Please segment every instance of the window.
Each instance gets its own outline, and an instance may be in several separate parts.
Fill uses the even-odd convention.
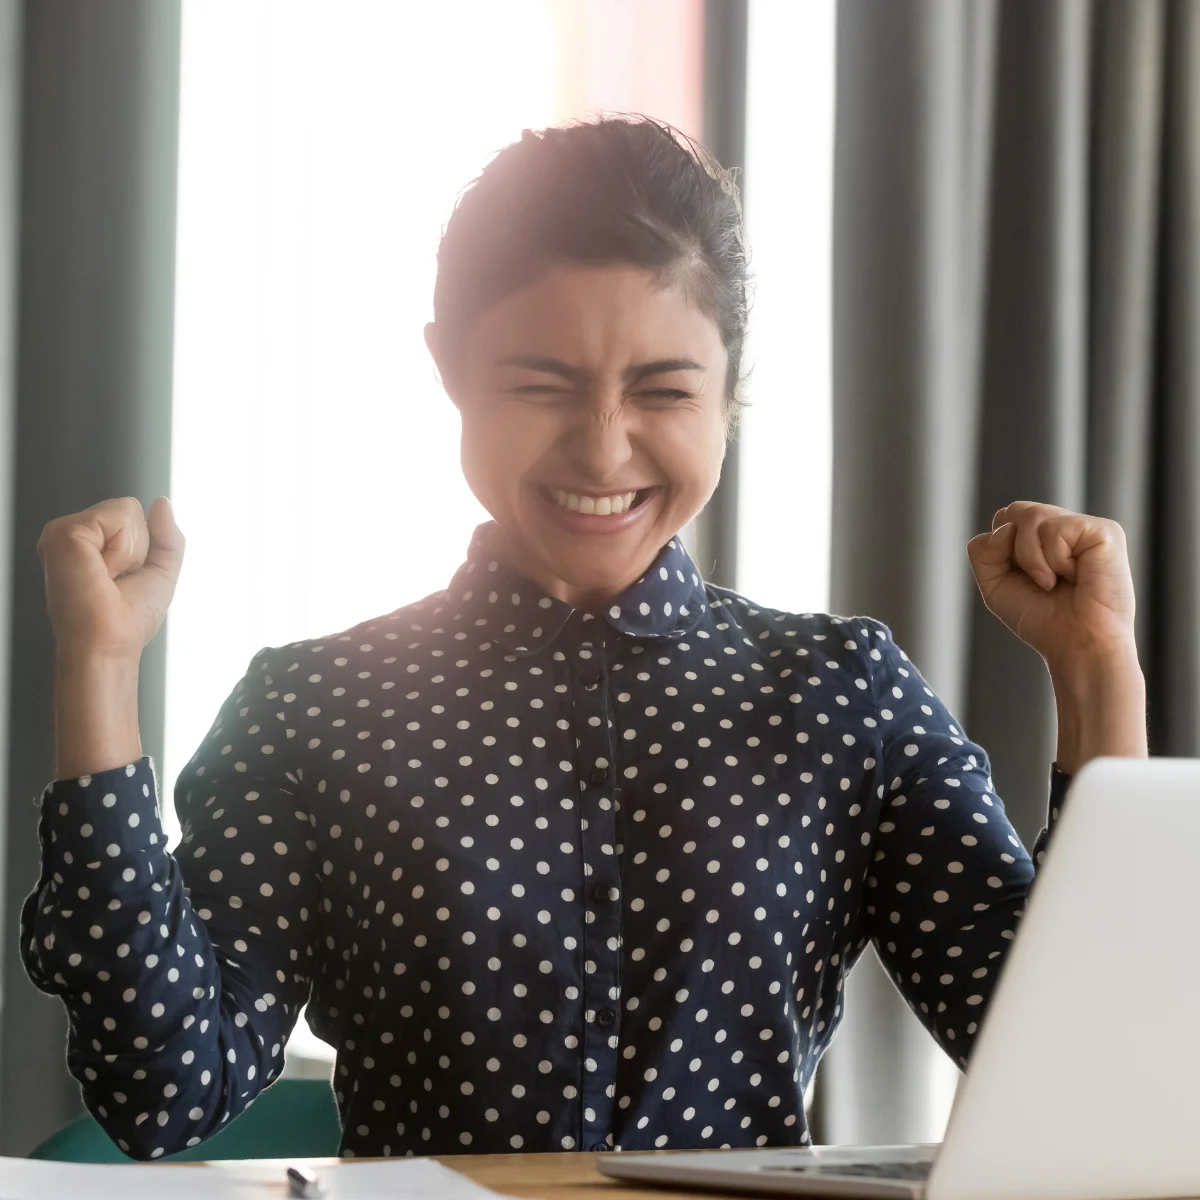
[[[834,100],[834,0],[805,0],[804,4],[752,0],[749,8],[745,215],[755,286],[747,349],[750,374],[739,433],[738,588],[754,600],[793,612],[828,609],[831,506],[831,262]]]
[[[187,559],[168,625],[167,732],[162,777],[170,787],[257,649],[327,633],[403,605],[445,585],[483,514],[459,475],[457,415],[437,382],[421,333],[431,311],[437,238],[459,192],[496,150],[533,128],[594,111],[645,111],[698,134],[701,108],[702,4],[697,0],[474,0],[422,5],[380,0],[187,0],[184,4],[172,500],[188,541]],[[324,1052],[301,1022],[288,1051],[308,1055]]]

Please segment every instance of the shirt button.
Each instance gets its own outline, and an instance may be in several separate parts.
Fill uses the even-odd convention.
[[[603,1008],[598,1011],[596,1015],[596,1021],[599,1026],[603,1028],[610,1028],[615,1024],[616,1016],[615,1012],[610,1008]]]
[[[603,767],[595,767],[590,774],[590,780],[593,785],[600,785],[607,781],[609,774],[608,768]]]
[[[581,681],[585,689],[589,691],[596,690],[600,683],[601,679],[600,673],[595,671],[586,673],[581,676]]]
[[[608,1151],[611,1148],[604,1142],[596,1142],[591,1145],[590,1149],[594,1152]]]
[[[600,884],[595,886],[592,891],[592,896],[595,901],[600,902],[608,902],[610,895],[610,890],[608,886]]]

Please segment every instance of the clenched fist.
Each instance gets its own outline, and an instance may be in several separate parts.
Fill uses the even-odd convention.
[[[138,500],[129,497],[104,501],[79,512],[58,518],[46,524],[36,547],[45,571],[47,603],[59,654],[137,662],[144,648],[159,630],[171,601],[182,564],[185,541],[174,520],[168,500],[160,497],[151,506],[147,517]]]
[[[1101,755],[1144,756],[1147,752],[1145,685],[1138,661],[1134,633],[1135,597],[1124,534],[1118,523],[1044,504],[1017,501],[996,512],[991,532],[978,535],[968,544],[968,553],[985,605],[1023,641],[1043,655],[1054,686],[1058,719],[1058,766],[1070,773]]]
[[[1118,523],[1045,504],[1018,501],[996,512],[990,533],[977,536],[968,544],[968,553],[983,600],[991,612],[1051,664],[1102,658],[1127,651],[1133,646],[1135,599],[1124,534]]]

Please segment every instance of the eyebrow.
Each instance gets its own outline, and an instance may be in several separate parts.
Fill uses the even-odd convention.
[[[575,383],[588,377],[589,372],[552,357],[517,354],[497,360],[496,366],[515,366],[558,375]],[[626,383],[634,383],[651,376],[678,371],[696,371],[703,372],[707,369],[689,357],[657,360],[631,366],[624,373]]]

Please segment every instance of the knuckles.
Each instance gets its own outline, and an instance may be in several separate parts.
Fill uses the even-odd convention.
[[[43,526],[36,545],[38,556],[44,563],[47,553],[70,541],[74,529],[91,522],[97,509],[112,508],[124,515],[125,530],[146,520],[140,502],[134,497],[127,496],[103,501],[84,510],[59,516],[50,520]]]
[[[1034,544],[1029,541],[1031,535],[1044,546],[1048,546],[1047,538],[1059,537],[1070,546],[1076,546],[1083,535],[1093,548],[1099,546],[1118,561],[1127,554],[1127,539],[1125,530],[1119,521],[1077,512],[1041,502],[1017,501],[996,510],[991,523],[991,532],[1006,524],[1013,524],[1018,534],[1013,551],[1014,560],[1024,566],[1037,560]],[[971,539],[966,546],[968,557],[973,569],[980,569],[986,563],[990,532],[983,532]]]
[[[1077,512],[1042,502],[1017,501],[998,509],[993,515],[991,528],[995,530],[1000,524],[1011,523],[1021,527],[1031,524],[1073,525],[1080,522],[1089,524],[1109,540],[1117,544],[1125,544],[1126,534],[1121,524],[1116,520]]]

